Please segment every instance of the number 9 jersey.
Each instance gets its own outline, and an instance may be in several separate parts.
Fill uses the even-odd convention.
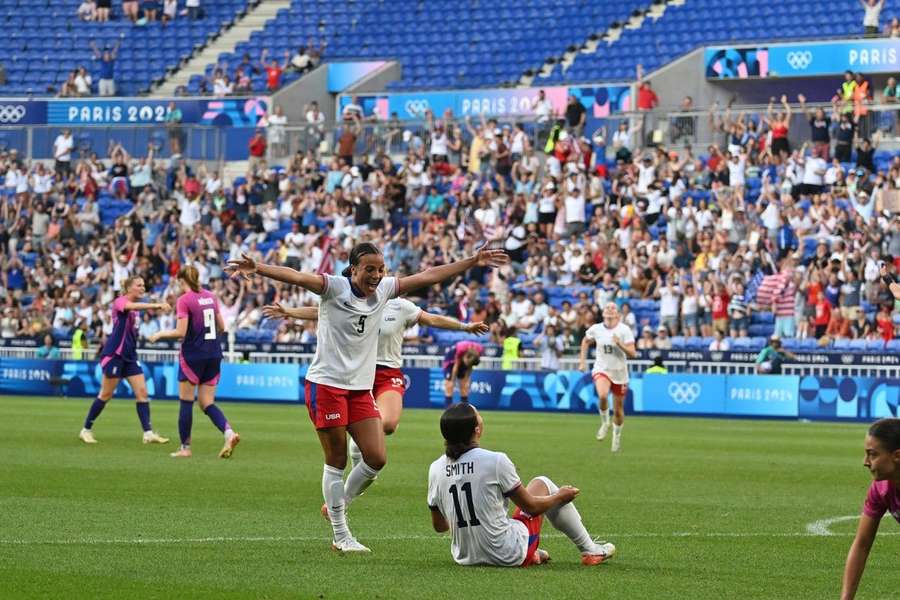
[[[217,331],[217,316],[219,312],[219,302],[213,293],[202,288],[199,292],[189,291],[178,297],[176,304],[176,315],[177,319],[188,318],[188,326],[181,347],[181,353],[185,360],[189,361],[209,359],[221,359],[223,355],[219,337],[222,332]]]
[[[594,324],[585,333],[586,338],[595,340],[596,344],[595,362],[592,370],[592,374],[604,373],[613,384],[623,385],[628,383],[629,377],[625,353],[613,342],[613,337],[618,337],[622,344],[634,343],[634,335],[631,329],[620,321],[614,328],[610,329],[603,323]]]
[[[506,454],[477,447],[466,452],[455,461],[444,455],[430,465],[427,500],[430,509],[440,511],[450,525],[452,537],[451,553],[456,563],[463,565],[486,564],[500,566],[518,566],[523,564],[528,550],[529,532],[525,524],[508,515],[508,498],[521,484],[514,465]]]
[[[371,390],[374,383],[379,331],[382,320],[382,314],[389,300],[397,296],[399,289],[399,280],[394,277],[383,277],[372,297],[361,297],[354,294],[349,278],[323,275],[324,285],[319,310],[316,351],[306,376],[307,381],[348,390]]]

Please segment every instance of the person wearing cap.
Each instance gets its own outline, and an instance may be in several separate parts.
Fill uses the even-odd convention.
[[[781,339],[777,336],[773,335],[769,340],[768,345],[761,350],[755,361],[757,373],[768,375],[780,375],[782,372],[782,363],[787,359],[797,361],[797,356],[791,352],[782,348]]]
[[[568,127],[577,138],[583,135],[587,111],[579,99],[573,95],[569,95],[565,111],[566,123]]]
[[[665,325],[660,324],[657,328],[657,337],[653,345],[655,350],[670,350],[672,347],[671,339],[668,334],[668,330]]]

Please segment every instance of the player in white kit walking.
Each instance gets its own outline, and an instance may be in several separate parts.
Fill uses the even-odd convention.
[[[389,300],[409,291],[427,287],[456,276],[474,267],[496,267],[510,262],[503,250],[480,248],[475,255],[463,260],[431,268],[423,272],[403,278],[386,277],[383,255],[375,245],[364,241],[354,246],[349,255],[349,265],[340,276],[305,273],[286,267],[258,264],[245,253],[240,260],[229,260],[227,272],[248,278],[256,274],[303,288],[321,296],[316,352],[306,376],[305,398],[310,418],[313,422],[324,454],[322,489],[333,534],[332,548],[342,552],[369,552],[368,548],[358,542],[351,534],[346,521],[345,504],[367,490],[387,461],[382,422],[371,391],[374,383],[378,333],[384,310]],[[344,484],[343,475],[347,460],[347,433],[356,441],[364,459],[353,468]]]
[[[601,417],[601,425],[596,436],[598,440],[603,440],[607,436],[609,428],[608,396],[611,390],[613,397],[613,435],[611,448],[613,452],[619,452],[621,441],[621,432],[624,422],[624,403],[628,388],[629,375],[626,358],[635,358],[637,354],[633,332],[630,327],[621,322],[619,312],[615,303],[610,302],[604,306],[602,314],[603,322],[591,326],[587,331],[581,345],[580,370],[586,370],[586,360],[588,349],[592,340],[597,344],[592,376],[598,397],[598,405]]]
[[[417,324],[433,328],[465,332],[482,336],[490,330],[484,322],[464,323],[454,318],[430,313],[422,309],[406,298],[395,298],[389,301],[384,311],[379,331],[374,382],[372,392],[379,410],[385,435],[392,435],[398,427],[403,407],[403,397],[406,391],[404,375],[402,371],[402,347],[405,331]],[[289,318],[313,321],[319,320],[318,307],[287,308],[277,303],[263,307],[263,315],[272,318]],[[349,446],[351,461],[354,467],[362,458],[360,450],[351,439]]]
[[[432,463],[429,470],[427,501],[431,511],[433,528],[438,532],[452,531],[451,553],[454,560],[461,565],[527,566],[546,563],[550,555],[539,547],[541,526],[545,514],[554,527],[565,535],[579,548],[583,565],[597,565],[612,557],[616,550],[614,544],[594,541],[583,525],[580,514],[571,502],[580,493],[577,488],[567,486],[559,487],[545,476],[536,477],[527,486],[523,486],[514,466],[506,454],[479,448],[479,441],[484,429],[483,418],[469,402],[451,405],[442,415],[440,425],[446,448],[445,454]],[[509,499],[518,507],[512,516],[508,515]]]

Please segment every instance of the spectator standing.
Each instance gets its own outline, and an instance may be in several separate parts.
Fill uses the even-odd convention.
[[[587,112],[583,105],[577,97],[569,95],[565,114],[566,118],[566,124],[577,139],[583,135]]]
[[[273,58],[266,67],[266,59],[268,55],[268,48],[262,50],[260,61],[266,74],[267,82],[267,89],[270,91],[277,91],[281,86],[281,81],[284,70],[290,65],[290,55],[289,51],[285,50],[282,64],[280,64]]]
[[[182,153],[184,148],[185,133],[181,123],[183,118],[182,112],[175,102],[171,101],[168,106],[165,116],[165,121],[170,147],[171,155],[178,155]]]
[[[67,180],[72,171],[71,164],[71,155],[74,148],[74,140],[70,129],[64,129],[56,139],[53,146],[55,162],[55,170],[58,181],[63,181]]]
[[[97,20],[97,4],[95,0],[84,0],[79,6],[77,13],[78,19],[89,22]]]
[[[87,96],[91,95],[92,78],[83,66],[78,68],[74,81],[75,90],[78,96]]]
[[[824,111],[821,107],[814,110],[806,108],[806,97],[801,93],[798,98],[801,108],[807,115],[811,130],[811,140],[813,147],[818,153],[819,156],[826,161],[829,159],[830,141],[830,131],[832,122],[830,118],[826,116]]]
[[[267,129],[269,147],[273,157],[285,156],[287,153],[286,132],[287,118],[281,105],[276,105],[273,114],[269,115]]]
[[[176,19],[177,15],[177,0],[163,0],[162,15],[161,21],[164,28],[167,23]]]
[[[880,27],[880,14],[884,4],[884,0],[859,0],[864,9],[864,16],[863,20],[864,32],[867,37],[873,37],[878,35]]]
[[[201,0],[186,0],[185,5],[187,12],[189,18],[193,20],[197,20],[201,18],[202,14],[201,4]]]
[[[111,4],[112,0],[97,0],[96,20],[99,22],[108,22],[111,8]]]
[[[536,349],[540,352],[541,360],[541,369],[549,371],[556,371],[560,369],[560,359],[565,349],[563,336],[557,335],[557,329],[552,325],[547,325],[545,329],[533,342]]]
[[[265,160],[267,148],[267,143],[263,128],[257,128],[255,133],[248,143],[249,155],[249,166],[251,170],[255,170],[260,163]]]
[[[122,6],[123,16],[130,20],[133,24],[138,20],[139,12],[139,6],[137,0],[122,0]]]
[[[100,73],[98,85],[98,91],[100,96],[108,97],[116,95],[115,76],[115,64],[121,42],[117,41],[116,45],[112,49],[106,48],[101,52],[92,40],[91,45],[95,59],[100,60]]]
[[[345,119],[345,123],[342,128],[340,136],[338,139],[338,158],[342,160],[346,166],[353,166],[354,157],[357,139],[361,132],[360,118],[356,115],[349,124]]]

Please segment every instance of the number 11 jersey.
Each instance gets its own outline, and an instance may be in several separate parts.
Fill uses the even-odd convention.
[[[457,563],[463,565],[486,564],[500,566],[518,566],[522,564],[527,553],[529,533],[524,523],[508,516],[508,496],[522,485],[513,464],[506,454],[473,447],[455,461],[444,455],[433,462],[429,469],[428,502],[430,508],[439,510],[449,523],[452,536],[451,554]]]
[[[324,275],[324,287],[319,308],[316,351],[306,376],[307,381],[348,390],[371,390],[374,383],[378,340],[383,312],[389,300],[397,296],[399,289],[399,280],[394,277],[383,277],[372,297],[359,297],[353,291],[349,278]]]
[[[176,315],[177,319],[188,318],[188,326],[181,347],[181,353],[185,360],[221,359],[223,355],[219,337],[222,332],[217,331],[216,317],[219,313],[219,302],[213,293],[202,288],[199,292],[189,291],[181,295],[176,301]]]

